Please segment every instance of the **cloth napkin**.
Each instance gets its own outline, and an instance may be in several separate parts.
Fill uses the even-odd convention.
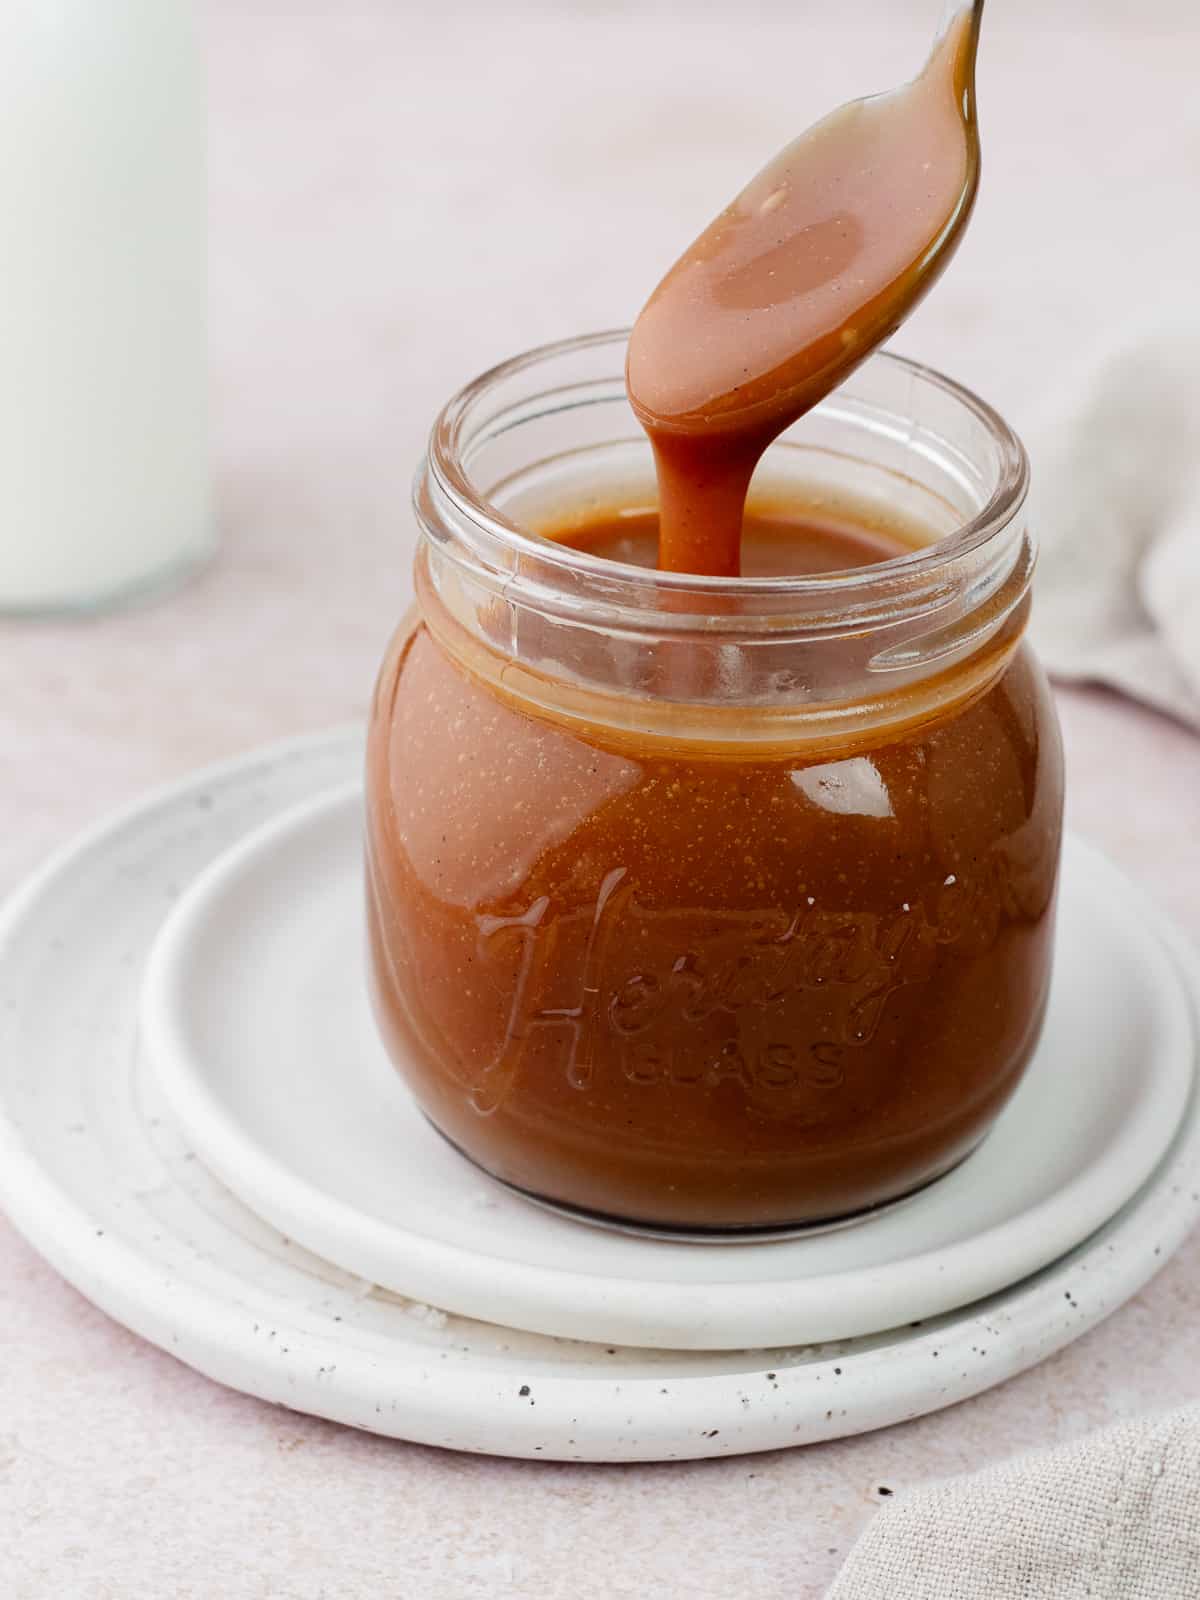
[[[1127,1422],[1055,1450],[1020,1457],[971,1476],[923,1486],[886,1503],[855,1548],[826,1600],[1196,1600],[1200,1595],[1200,1407],[1191,1407],[1153,1419]]]
[[[1177,317],[1144,325],[1107,344],[1066,376],[1024,427],[1033,467],[1032,511],[1041,545],[1031,636],[1047,668],[1061,679],[1103,682],[1200,728],[1200,322]]]

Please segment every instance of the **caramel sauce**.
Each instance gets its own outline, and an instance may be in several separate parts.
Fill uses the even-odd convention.
[[[514,694],[505,662],[443,647],[453,637],[432,590],[421,588],[422,620],[399,636],[381,672],[371,719],[368,760],[368,856],[373,993],[383,1032],[420,1102],[445,1136],[489,1171],[529,1193],[620,1220],[693,1229],[769,1227],[834,1217],[887,1200],[938,1176],[971,1150],[1017,1083],[1039,1030],[1048,984],[1062,791],[1060,751],[1044,679],[1013,628],[996,646],[984,684],[969,691],[960,672],[937,716],[848,748],[807,749],[795,736],[765,746],[624,734],[577,713],[553,714]],[[831,569],[901,549],[894,533],[801,516],[749,515],[746,563],[761,572]],[[658,539],[653,515],[636,511],[564,529],[574,546],[649,565]]]

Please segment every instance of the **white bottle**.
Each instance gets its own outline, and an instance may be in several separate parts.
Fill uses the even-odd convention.
[[[0,611],[90,609],[166,582],[206,556],[211,540],[206,438],[205,221],[203,92],[196,19],[190,0],[0,0]]]

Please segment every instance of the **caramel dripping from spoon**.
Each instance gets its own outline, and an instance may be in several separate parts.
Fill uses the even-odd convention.
[[[742,511],[751,476],[768,443],[840,383],[903,322],[942,272],[961,238],[975,200],[981,164],[973,82],[983,0],[969,6],[955,5],[920,75],[895,91],[845,104],[799,137],[770,162],[696,240],[658,285],[638,319],[630,339],[626,377],[630,400],[653,445],[659,484],[660,570],[738,576]]]

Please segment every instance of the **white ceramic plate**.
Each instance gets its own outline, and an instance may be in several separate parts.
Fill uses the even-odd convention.
[[[1045,1035],[1023,1084],[984,1145],[952,1174],[901,1205],[838,1230],[755,1243],[678,1243],[606,1231],[537,1208],[481,1175],[432,1131],[387,1060],[370,1015],[364,984],[360,794],[351,786],[273,820],[204,873],[171,915],[150,959],[144,995],[143,1034],[170,1106],[203,1159],[255,1212],[322,1257],[385,1287],[456,1312],[548,1335],[676,1349],[734,1349],[856,1337],[945,1312],[1007,1286],[1061,1255],[1107,1220],[1145,1181],[1173,1139],[1190,1090],[1194,1049],[1187,1001],[1175,970],[1112,867],[1077,843],[1066,854],[1053,993]]]
[[[43,869],[0,914],[0,1201],[27,1237],[72,1283],[115,1318],[218,1381],[268,1400],[383,1434],[464,1449],[544,1459],[647,1460],[711,1456],[812,1442],[894,1423],[975,1394],[1039,1361],[1097,1323],[1152,1276],[1200,1215],[1200,1118],[1193,1098],[1173,1147],[1144,1189],[1092,1237],[1050,1268],[966,1310],[887,1334],[836,1344],[743,1354],[656,1351],[547,1339],[431,1311],[320,1261],[261,1220],[211,1176],[175,1125],[136,1045],[136,1013],[144,963],[164,915],[187,882],[235,841],[282,810],[353,775],[361,758],[357,735],[345,734],[270,748],[153,796],[86,835]],[[1200,989],[1188,951],[1140,900],[1122,887],[1129,916],[1160,931]]]

